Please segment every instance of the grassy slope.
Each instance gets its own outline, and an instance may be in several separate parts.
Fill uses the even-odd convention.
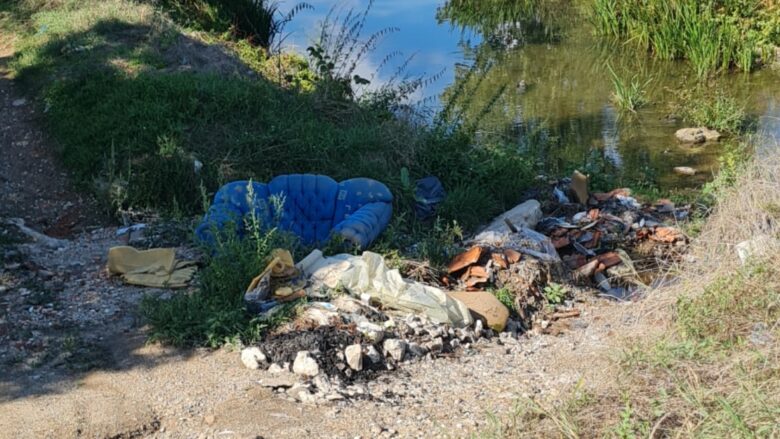
[[[395,118],[382,106],[334,100],[317,93],[281,87],[257,75],[253,77],[177,72],[178,47],[197,40],[148,6],[123,0],[60,3],[28,11],[25,19],[10,20],[22,30],[17,56],[12,63],[19,81],[45,97],[50,128],[62,146],[63,159],[84,187],[96,187],[115,205],[172,209],[192,213],[201,209],[201,183],[210,193],[225,181],[248,178],[263,180],[282,173],[307,172],[327,174],[337,179],[366,176],[386,182],[398,197],[398,212],[408,217],[413,201],[401,178],[401,168],[407,168],[413,178],[437,174],[452,191],[442,215],[470,227],[517,202],[531,175],[529,164],[500,147],[476,150],[470,146],[469,137],[449,130],[423,128]],[[20,17],[19,6],[4,5],[10,16]],[[198,175],[192,169],[195,158],[205,165]]]

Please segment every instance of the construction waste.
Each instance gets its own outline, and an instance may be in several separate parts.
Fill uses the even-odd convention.
[[[465,243],[464,251],[453,258],[443,272],[426,265],[428,275],[416,280],[405,278],[398,269],[389,269],[381,255],[367,251],[358,256],[346,254],[327,256],[317,249],[295,265],[288,251],[275,250],[273,261],[251,284],[245,296],[248,307],[259,313],[260,318],[271,318],[287,297],[308,297],[296,319],[258,344],[242,350],[241,360],[247,368],[267,370],[261,384],[300,402],[319,403],[355,397],[367,397],[360,384],[411,362],[473,351],[481,341],[516,342],[519,337],[533,333],[558,334],[570,328],[569,321],[582,315],[571,292],[575,290],[597,297],[626,300],[643,291],[660,259],[678,254],[688,241],[676,224],[691,215],[689,206],[677,207],[669,199],[642,205],[624,188],[605,193],[590,193],[587,176],[576,171],[571,178],[552,183],[550,199],[529,200],[502,214]]]

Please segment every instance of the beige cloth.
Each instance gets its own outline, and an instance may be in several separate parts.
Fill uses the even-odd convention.
[[[315,250],[297,265],[313,282],[332,288],[341,285],[354,296],[368,295],[386,307],[407,312],[424,314],[434,322],[451,324],[456,327],[465,327],[473,322],[469,309],[460,301],[450,297],[441,289],[404,279],[398,270],[387,268],[381,255],[370,252],[364,252],[361,257],[343,254],[325,258],[319,250]]]
[[[176,260],[174,249],[164,248],[145,250],[140,250],[127,246],[119,246],[110,248],[108,255],[108,270],[113,275],[121,275],[122,279],[128,284],[161,288],[181,288],[187,286],[197,270],[193,261]]]

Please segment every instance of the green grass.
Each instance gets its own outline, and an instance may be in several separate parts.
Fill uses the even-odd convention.
[[[636,74],[630,80],[626,80],[617,75],[611,66],[607,66],[614,88],[612,100],[620,109],[634,112],[641,107],[647,104],[646,89],[653,79],[648,79],[643,82],[639,80]]]
[[[703,78],[717,71],[726,71],[733,68],[748,72],[769,59],[773,45],[780,44],[780,33],[776,30],[780,20],[780,8],[776,3],[760,0],[682,0],[676,1],[654,0],[637,1],[629,0],[592,0],[591,10],[591,20],[597,33],[607,38],[631,42],[664,60],[687,59],[699,77]]]
[[[704,90],[690,91],[691,97],[683,100],[684,104],[677,110],[685,121],[698,126],[702,126],[717,130],[725,134],[742,134],[750,128],[750,119],[745,109],[745,105],[734,98],[722,92],[713,94]]]
[[[208,254],[205,266],[198,274],[198,288],[191,292],[177,292],[169,299],[150,296],[145,297],[141,305],[141,311],[150,326],[149,339],[177,346],[205,346],[216,347],[240,340],[247,343],[257,340],[268,330],[287,319],[294,314],[297,304],[293,303],[287,305],[277,314],[267,319],[254,316],[246,311],[243,300],[244,293],[252,278],[260,273],[270,261],[270,252],[275,248],[285,248],[295,250],[297,246],[293,238],[273,228],[263,233],[255,228],[255,233],[241,241],[228,231],[219,234],[216,249]]]
[[[395,118],[384,97],[369,96],[358,101],[334,99],[315,90],[283,87],[270,80],[162,71],[156,63],[165,61],[163,45],[178,30],[148,7],[120,0],[110,0],[97,6],[87,1],[79,7],[38,11],[32,15],[12,65],[19,81],[45,96],[48,126],[62,147],[62,160],[84,188],[95,189],[111,206],[164,209],[197,214],[201,208],[200,184],[213,193],[223,182],[251,178],[262,182],[282,173],[321,173],[339,180],[364,175],[385,182],[397,196],[395,212],[413,223],[413,198],[403,190],[399,172],[406,167],[412,179],[436,174],[453,194],[441,209],[443,223],[455,221],[467,230],[517,202],[520,191],[530,183],[533,166],[509,146],[497,145],[474,149],[469,134],[453,126],[424,127]],[[116,59],[131,59],[142,68],[129,72]],[[198,174],[194,172],[194,159],[205,164]]]

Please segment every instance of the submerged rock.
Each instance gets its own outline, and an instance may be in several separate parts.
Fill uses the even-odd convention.
[[[675,173],[682,175],[692,176],[696,174],[697,172],[694,168],[683,166],[678,166],[673,169]]]
[[[696,128],[685,128],[678,130],[675,134],[676,138],[681,142],[686,143],[695,143],[693,144],[703,143],[709,141],[717,141],[721,138],[721,134],[715,130],[711,130],[705,127],[698,127]]]

